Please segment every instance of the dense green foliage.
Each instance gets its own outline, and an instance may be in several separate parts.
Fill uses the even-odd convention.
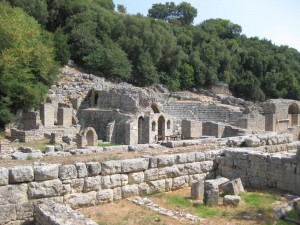
[[[250,100],[259,101],[268,98],[285,98],[300,99],[300,55],[297,50],[284,46],[273,45],[271,41],[257,38],[249,38],[241,34],[242,28],[238,25],[224,19],[213,19],[207,20],[197,25],[191,25],[197,15],[197,10],[185,1],[177,5],[171,1],[164,4],[154,4],[145,17],[140,14],[134,15],[127,15],[125,6],[119,4],[114,12],[115,5],[112,0],[33,0],[29,2],[25,0],[0,0],[0,2],[8,2],[15,7],[20,7],[39,22],[43,29],[53,33],[42,32],[35,22],[27,16],[20,10],[16,10],[16,19],[21,15],[25,18],[17,24],[22,24],[23,30],[33,26],[34,31],[41,40],[33,46],[42,46],[31,52],[46,50],[48,54],[43,54],[44,60],[51,59],[47,55],[52,54],[51,47],[55,48],[55,59],[62,65],[66,63],[70,57],[79,65],[90,72],[110,78],[118,78],[140,86],[145,86],[157,83],[168,85],[172,90],[181,90],[202,87],[209,87],[219,81],[223,81],[227,83],[234,95]],[[21,74],[20,77],[11,75],[16,84],[8,88],[18,87],[14,95],[21,95],[19,86],[27,86],[25,82],[18,84],[20,80],[27,80],[41,82],[47,85],[52,61],[46,64],[42,61],[29,59],[23,62],[21,48],[13,48],[14,44],[9,43],[14,40],[1,35],[0,49],[13,49],[21,52],[15,53],[20,59],[15,58],[11,63],[2,63],[0,68],[1,74]],[[5,114],[7,107],[13,103],[13,108],[37,105],[38,100],[29,104],[11,97],[5,93],[5,89],[1,90],[0,115]],[[16,64],[13,72],[7,72],[9,65]],[[21,36],[21,45],[30,40]],[[39,73],[42,62],[46,71]],[[34,85],[39,91],[46,86]],[[37,42],[34,37],[31,42]],[[32,62],[36,68],[33,69]],[[30,72],[35,74],[29,76]]]
[[[22,109],[38,108],[43,99],[44,94],[47,92],[48,85],[52,84],[55,78],[56,66],[54,59],[52,35],[42,30],[36,21],[31,17],[26,14],[20,9],[14,9],[7,5],[0,3],[0,127],[3,127],[6,123],[11,121],[13,113],[18,109]]]

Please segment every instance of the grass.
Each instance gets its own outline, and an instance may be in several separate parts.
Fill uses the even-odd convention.
[[[117,146],[118,144],[104,143],[100,143],[96,146],[101,147],[106,147]]]
[[[22,146],[25,147],[33,147],[31,148],[37,149],[43,152],[45,151],[45,147],[48,145],[50,145],[50,141],[49,139],[45,139],[40,141],[22,142],[13,142],[10,144],[14,147],[18,147],[17,148]]]
[[[179,207],[179,206],[192,207],[193,205],[191,201],[187,198],[185,198],[177,196],[169,196],[167,200],[168,204],[175,205]]]

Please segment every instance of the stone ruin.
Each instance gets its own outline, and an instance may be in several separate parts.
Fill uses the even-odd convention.
[[[237,98],[213,96],[209,97],[187,92],[170,93],[160,85],[142,89],[124,83],[114,84],[93,75],[75,72],[69,68],[63,68],[61,81],[50,89],[47,98],[40,111],[19,112],[15,125],[11,130],[11,139],[25,142],[49,138],[55,146],[47,146],[47,151],[44,155],[55,155],[57,148],[61,145],[59,155],[70,157],[75,154],[100,154],[104,151],[143,151],[148,148],[163,148],[168,154],[155,156],[146,154],[143,158],[94,162],[80,162],[68,165],[50,164],[38,164],[6,168],[0,167],[0,224],[18,224],[35,219],[42,224],[63,224],[58,215],[55,222],[51,222],[50,214],[55,214],[51,207],[54,203],[74,215],[69,217],[62,214],[61,218],[75,219],[85,219],[75,211],[71,213],[71,208],[75,209],[103,204],[125,198],[175,190],[185,187],[192,187],[195,192],[202,192],[209,205],[214,203],[221,187],[215,179],[218,175],[231,181],[226,186],[236,192],[235,186],[239,177],[243,186],[262,188],[278,188],[300,196],[300,143],[299,108],[300,102],[291,100],[270,100],[257,105]],[[100,140],[122,145],[110,147],[96,147]],[[8,143],[0,143],[1,153],[12,154]],[[237,204],[237,198],[229,196],[224,204]],[[200,151],[201,146],[211,146],[211,151]],[[181,150],[181,153],[172,153],[174,149]],[[82,224],[94,224],[90,220]]]

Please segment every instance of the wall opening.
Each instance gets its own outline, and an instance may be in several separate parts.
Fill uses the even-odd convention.
[[[299,106],[295,103],[294,103],[290,105],[288,111],[289,116],[290,120],[290,124],[291,126],[295,126],[298,125],[299,119],[298,120],[300,112]]]
[[[157,105],[156,104],[152,104],[151,107],[154,113],[160,113],[160,111]]]
[[[86,134],[87,146],[94,146],[94,140],[95,136],[94,138],[94,132],[91,130],[89,130]]]
[[[154,120],[152,123],[152,131],[156,131],[156,122]]]
[[[144,119],[141,115],[141,117],[139,117],[138,122],[138,144],[142,144],[143,142],[143,131],[144,123]]]
[[[164,140],[165,134],[165,118],[162,116],[160,116],[158,120],[158,139],[160,140]]]
[[[95,93],[94,98],[94,106],[97,106],[99,96],[98,93]]]
[[[171,125],[171,123],[169,119],[167,122],[167,129],[170,129]]]

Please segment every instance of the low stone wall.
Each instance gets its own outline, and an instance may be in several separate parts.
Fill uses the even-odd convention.
[[[241,178],[244,185],[263,188],[270,187],[277,188],[295,193],[295,194],[300,195],[300,164],[299,149],[297,154],[273,154],[257,152],[247,149],[243,150],[224,150],[223,154],[217,157],[216,161],[218,165],[218,172],[220,175],[230,179]]]
[[[214,177],[216,168],[213,161],[221,151],[212,151],[210,152],[199,152],[169,155],[164,155],[153,157],[101,162],[78,163],[70,165],[58,165],[54,164],[48,165],[25,166],[9,168],[0,168],[0,224],[11,224],[12,221],[19,222],[32,219],[34,212],[34,206],[38,201],[51,200],[62,203],[69,204],[73,209],[97,205],[132,196],[139,195],[145,195],[173,190],[188,186],[195,180],[202,180],[206,177]]]
[[[18,139],[21,142],[27,142],[32,141],[43,140],[44,138],[44,132],[41,130],[33,130],[27,131],[15,129],[11,129],[11,138],[14,140]]]

